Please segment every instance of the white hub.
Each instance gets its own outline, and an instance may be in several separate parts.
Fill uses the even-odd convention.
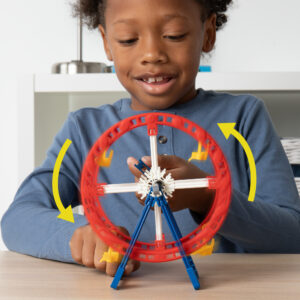
[[[143,200],[148,194],[152,185],[158,182],[162,183],[161,184],[162,192],[163,192],[165,197],[171,197],[174,190],[175,190],[174,179],[172,178],[170,173],[165,176],[166,172],[166,169],[161,170],[160,167],[156,167],[158,168],[151,168],[149,172],[147,169],[143,175],[142,174],[138,183],[138,192]]]

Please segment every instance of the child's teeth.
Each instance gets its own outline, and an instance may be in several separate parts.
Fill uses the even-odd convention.
[[[158,77],[156,78],[149,78],[146,80],[144,81],[147,81],[149,83],[159,82],[163,81],[163,77]]]

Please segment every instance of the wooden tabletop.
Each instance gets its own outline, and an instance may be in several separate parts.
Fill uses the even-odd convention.
[[[2,250],[0,254],[0,299],[53,299],[57,300],[78,299],[171,299],[206,299],[220,299],[225,300],[230,299],[264,299],[296,300],[300,298],[300,255],[248,254],[215,254],[206,257],[194,258],[200,277],[201,290],[194,291],[181,260],[166,263],[154,264],[143,263],[141,269],[120,282],[118,291],[110,288],[112,278],[92,269],[76,265],[44,260]]]

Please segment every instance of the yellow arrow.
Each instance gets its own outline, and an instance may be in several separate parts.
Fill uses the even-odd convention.
[[[56,217],[66,221],[74,223],[74,219],[71,205],[70,205],[65,209],[63,205],[59,194],[58,185],[58,180],[61,163],[68,148],[72,142],[68,139],[67,139],[61,149],[56,160],[53,172],[52,181],[52,187],[54,199],[58,209],[61,213]]]
[[[248,199],[248,201],[254,201],[256,190],[257,178],[255,161],[251,150],[247,142],[243,136],[234,128],[236,124],[237,123],[217,123],[220,128],[226,139],[228,139],[230,135],[233,135],[241,144],[247,156],[249,162],[251,183],[250,184],[250,189]]]

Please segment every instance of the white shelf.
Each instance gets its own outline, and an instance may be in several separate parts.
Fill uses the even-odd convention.
[[[19,141],[19,181],[23,180],[33,169],[43,161],[46,151],[50,145],[54,136],[61,127],[69,112],[85,106],[97,106],[108,103],[112,103],[123,97],[129,96],[118,80],[116,74],[83,74],[71,75],[37,74],[35,75],[25,75],[19,79]],[[253,94],[265,102],[279,135],[283,137],[289,136],[300,137],[300,72],[260,73],[213,73],[198,73],[196,80],[196,87],[211,90],[222,91],[232,93],[248,93]]]
[[[291,92],[296,91],[300,91],[300,72],[259,73],[212,73],[198,73],[196,81],[196,86],[207,90],[228,91],[244,91],[248,92],[255,91],[287,91]],[[88,92],[103,92],[126,91],[118,80],[116,74],[79,74],[73,75],[51,74],[39,74],[35,76],[35,92],[38,93],[61,92],[65,93]]]

